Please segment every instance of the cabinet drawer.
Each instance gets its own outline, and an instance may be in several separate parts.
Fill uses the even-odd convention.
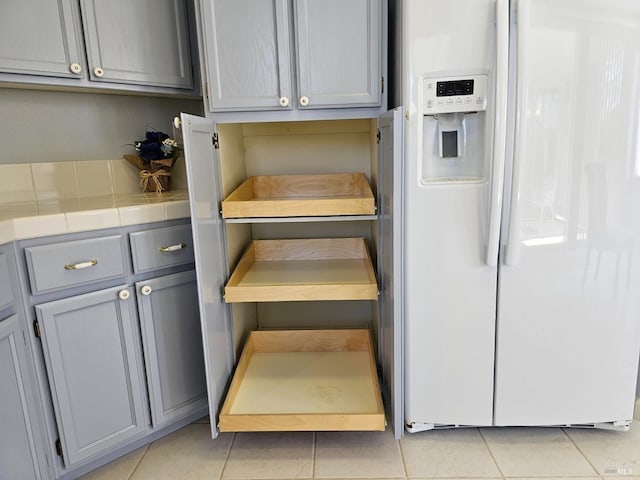
[[[136,273],[144,272],[160,268],[192,263],[194,262],[194,258],[191,229],[191,225],[180,225],[172,227],[168,227],[132,233],[130,234],[134,271]]]
[[[122,276],[126,273],[125,239],[123,235],[115,235],[105,237],[51,244],[25,248],[25,252],[31,288],[34,294]]]
[[[2,311],[11,305],[13,301],[13,290],[11,284],[10,274],[9,271],[8,254],[0,251],[0,312]]]

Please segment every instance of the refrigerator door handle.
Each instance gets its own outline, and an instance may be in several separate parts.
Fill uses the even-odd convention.
[[[506,154],[507,106],[509,48],[509,0],[496,0],[496,38],[495,111],[493,149],[493,161],[490,186],[491,190],[489,204],[489,223],[485,263],[489,266],[497,266],[499,248],[505,168]]]
[[[505,253],[504,264],[508,266],[515,266],[519,259],[519,225],[518,221],[520,217],[521,203],[520,199],[523,156],[525,155],[522,139],[526,138],[528,91],[528,72],[526,56],[528,38],[526,33],[529,23],[529,0],[518,0],[516,12],[517,30],[517,50],[516,79],[515,124],[513,154],[512,178],[507,239],[505,246]]]

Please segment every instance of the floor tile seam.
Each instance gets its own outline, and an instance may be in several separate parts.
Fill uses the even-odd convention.
[[[483,433],[481,428],[476,428],[476,430],[480,436],[486,448],[499,473],[501,478],[505,479],[506,478],[504,473],[497,460],[489,444],[489,443]]]
[[[218,480],[222,480],[224,477],[224,473],[227,467],[228,460],[230,456],[231,451],[235,443],[237,434],[235,433],[236,432],[232,433],[232,438],[230,442],[229,446],[225,455],[224,461],[218,477]]]
[[[318,436],[316,431],[313,432],[313,436],[312,446],[311,459],[311,478],[314,479],[316,478],[316,460],[317,444],[317,440]]]
[[[142,454],[136,463],[133,469],[129,475],[127,480],[132,480],[139,467],[149,450],[151,446],[154,442],[151,442],[144,446],[144,450]]]
[[[400,456],[404,476],[403,478],[407,479],[409,478],[406,464],[404,451],[403,451],[401,439],[395,439],[395,440],[397,444]]]
[[[595,475],[602,477],[602,475],[587,456],[582,450],[568,433],[565,428],[560,428],[563,433],[574,446],[580,453],[590,466],[593,470]]]

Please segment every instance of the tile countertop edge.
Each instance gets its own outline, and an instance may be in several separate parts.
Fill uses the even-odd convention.
[[[17,240],[84,231],[104,229],[135,224],[141,224],[158,221],[186,218],[190,215],[189,200],[175,200],[163,202],[99,209],[79,211],[12,218],[0,221],[0,244],[8,243]]]

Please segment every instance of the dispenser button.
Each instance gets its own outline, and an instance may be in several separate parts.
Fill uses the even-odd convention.
[[[447,104],[450,105],[454,104],[454,102],[453,98],[449,98],[448,100],[447,98]]]
[[[476,104],[482,104],[484,102],[484,98],[482,97],[476,97]]]
[[[438,106],[444,106],[445,103],[444,100],[438,100],[437,103]]]
[[[471,99],[470,97],[466,97],[464,101],[465,104],[471,104]]]
[[[457,105],[462,105],[463,101],[462,102],[462,98],[458,98],[460,97],[456,98],[455,103]]]
[[[433,108],[434,103],[433,100],[429,99],[426,104],[427,108]]]

